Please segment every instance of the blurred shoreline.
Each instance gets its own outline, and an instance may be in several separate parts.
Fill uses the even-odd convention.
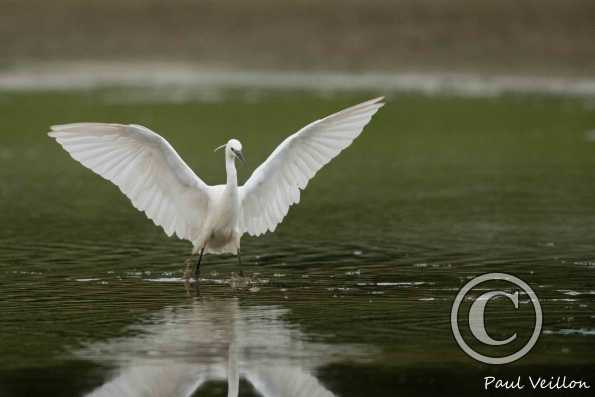
[[[555,95],[585,97],[595,97],[595,78],[565,77],[548,77],[468,73],[426,72],[363,72],[317,71],[239,70],[219,68],[207,68],[193,63],[155,62],[62,62],[0,69],[0,91],[72,90],[119,87],[158,89],[182,89],[187,91],[235,89],[300,90],[317,92],[368,91],[386,95],[393,93],[420,93],[430,95],[455,95],[480,97],[493,96],[509,93]]]
[[[367,72],[392,73],[412,72],[430,74],[517,76],[532,76],[564,78],[595,78],[595,2],[590,0],[328,0],[321,2],[310,0],[255,0],[248,2],[237,0],[174,0],[166,2],[155,0],[59,0],[50,2],[39,0],[16,1],[8,0],[3,3],[0,15],[0,70],[28,64],[39,65],[59,62],[113,62],[186,63],[216,70],[223,69],[262,71],[307,72],[335,71],[353,73]]]

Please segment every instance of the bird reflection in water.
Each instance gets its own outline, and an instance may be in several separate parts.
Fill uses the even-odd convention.
[[[315,369],[347,355],[352,358],[362,351],[361,347],[345,345],[339,346],[308,342],[302,332],[283,318],[289,310],[274,306],[241,306],[237,298],[222,300],[213,300],[197,297],[188,304],[163,309],[129,330],[134,336],[121,337],[90,345],[76,352],[77,356],[104,364],[117,364],[115,374],[106,383],[87,394],[88,397],[119,396],[184,396],[201,395],[201,389],[208,381],[227,381],[228,397],[239,395],[240,379],[245,379],[262,397],[330,397],[335,396],[314,375]]]

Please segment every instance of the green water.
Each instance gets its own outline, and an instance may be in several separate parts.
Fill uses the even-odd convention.
[[[0,396],[75,395],[119,395],[109,388],[124,384],[137,396],[158,384],[164,395],[221,396],[238,381],[239,396],[339,396],[434,395],[445,390],[458,394],[478,395],[485,376],[552,375],[580,377],[594,383],[595,308],[595,136],[595,101],[586,99],[510,96],[479,99],[393,95],[358,140],[318,174],[274,234],[241,240],[246,280],[234,276],[240,269],[235,258],[206,256],[200,289],[187,289],[180,279],[191,245],[168,237],[128,203],[116,187],[76,163],[45,134],[51,124],[79,121],[131,122],[146,125],[166,137],[191,167],[210,185],[225,182],[223,157],[212,149],[234,136],[242,141],[249,163],[238,171],[242,182],[288,133],[319,117],[374,95],[309,95],[304,93],[226,92],[208,98],[172,98],[113,89],[71,93],[0,93]],[[466,356],[455,343],[450,326],[450,308],[458,289],[471,277],[494,271],[516,274],[532,286],[540,300],[544,315],[543,333],[534,349],[518,362],[499,367],[481,364]],[[488,308],[488,324],[496,337],[530,326],[531,311],[513,309],[509,302],[494,303]]]

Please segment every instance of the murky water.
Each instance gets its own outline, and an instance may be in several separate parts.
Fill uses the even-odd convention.
[[[242,240],[244,279],[235,258],[206,256],[199,290],[187,287],[181,279],[190,245],[169,238],[129,204],[116,188],[79,165],[44,134],[51,123],[89,120],[142,123],[163,134],[208,184],[224,181],[223,158],[211,150],[232,136],[241,139],[250,162],[239,173],[242,181],[286,135],[309,121],[372,95],[316,96],[255,91],[223,92],[190,98],[129,96],[120,89],[71,93],[0,93],[0,225],[0,396],[52,395],[129,396],[145,395],[338,396],[432,395],[445,392],[474,395],[482,390],[484,376],[574,376],[593,380],[595,336],[595,258],[593,232],[595,228],[595,107],[592,100],[525,96],[474,98],[394,96],[358,141],[315,178],[275,234]],[[491,271],[514,273],[534,288],[544,312],[544,332],[533,350],[525,358],[504,367],[485,366],[467,357],[455,343],[450,326],[450,308],[458,289],[470,278]],[[522,299],[519,311],[506,302],[493,302],[488,309],[488,321],[494,336],[505,336],[531,327],[527,301]]]

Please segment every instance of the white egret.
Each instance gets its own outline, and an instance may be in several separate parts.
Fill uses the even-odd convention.
[[[169,237],[174,234],[193,243],[193,254],[200,253],[194,272],[197,276],[203,254],[208,253],[219,254],[226,253],[237,254],[241,265],[240,238],[245,233],[255,236],[274,230],[286,215],[291,205],[299,202],[301,192],[316,173],[358,137],[373,115],[384,105],[383,98],[376,98],[351,107],[311,123],[284,140],[253,173],[243,186],[238,186],[235,159],[243,160],[242,144],[234,138],[216,149],[224,148],[227,182],[223,185],[209,186],[195,174],[163,137],[143,126],[102,123],[77,123],[52,126],[50,134],[74,159],[119,187],[137,209],[144,212],[157,225],[161,226]]]

